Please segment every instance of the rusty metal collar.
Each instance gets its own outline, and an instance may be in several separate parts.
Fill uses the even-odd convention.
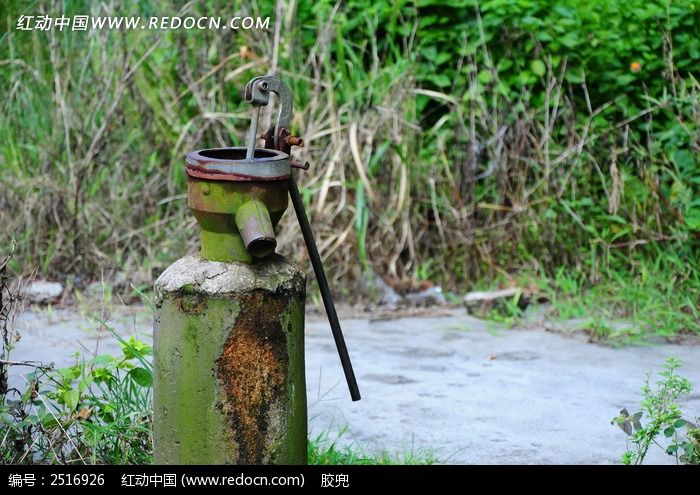
[[[189,176],[205,179],[226,181],[271,180],[283,180],[288,178],[290,174],[290,162],[288,154],[280,151],[268,149],[256,148],[252,159],[246,159],[247,148],[243,147],[230,147],[199,150],[186,153],[186,171]]]

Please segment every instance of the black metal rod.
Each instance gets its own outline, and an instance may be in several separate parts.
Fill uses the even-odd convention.
[[[328,283],[310,224],[307,217],[299,190],[292,174],[290,173],[289,189],[290,195],[314,271],[335,342],[352,400],[357,402],[361,397],[336,311]]]

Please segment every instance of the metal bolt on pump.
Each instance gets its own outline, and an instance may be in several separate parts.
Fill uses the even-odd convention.
[[[293,100],[288,85],[271,75],[253,78],[245,87],[245,100],[254,107],[246,147],[207,149],[187,153],[188,204],[201,229],[200,256],[185,256],[166,269],[155,283],[154,438],[156,463],[205,464],[306,463],[307,424],[303,332],[304,327],[305,275],[300,269],[275,253],[277,243],[274,230],[287,207],[289,193],[317,280],[353,401],[361,399],[323,267],[291,168],[307,169],[309,165],[290,161],[291,146],[303,146],[303,140],[289,133]],[[280,109],[276,124],[266,131],[264,148],[256,147],[260,108],[269,104],[271,92],[277,94]]]

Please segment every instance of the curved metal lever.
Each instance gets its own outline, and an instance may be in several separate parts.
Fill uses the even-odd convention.
[[[284,128],[288,128],[291,122],[293,103],[291,91],[287,85],[280,79],[273,75],[255,77],[247,83],[245,90],[245,101],[257,108],[268,105],[271,92],[275,93],[278,97],[280,108],[275,128],[274,139],[275,149],[280,149],[279,136],[279,129]],[[255,127],[253,135],[253,140],[257,139],[257,114],[255,117]]]

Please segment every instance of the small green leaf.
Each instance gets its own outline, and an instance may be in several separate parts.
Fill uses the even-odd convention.
[[[509,69],[513,66],[513,61],[508,58],[504,58],[499,61],[499,62],[497,66],[497,71],[502,72],[506,71]]]
[[[617,85],[621,86],[625,86],[629,84],[636,79],[635,76],[627,74],[623,74],[625,75],[617,76],[616,81]]]
[[[692,208],[686,212],[685,217],[685,222],[687,226],[690,230],[699,231],[700,229],[700,208]]]
[[[57,417],[55,415],[48,413],[41,415],[40,419],[41,423],[44,428],[50,428],[58,426],[60,424]]]
[[[570,82],[574,84],[583,83],[584,81],[584,74],[583,70],[579,69],[570,69],[565,75],[565,79]]]
[[[70,389],[64,391],[62,395],[62,401],[71,412],[76,410],[80,397],[79,391],[76,389]]]
[[[538,76],[541,77],[545,75],[546,71],[546,67],[544,63],[540,60],[534,60],[530,62],[530,67],[533,73]]]
[[[132,336],[131,335],[130,340],[121,342],[122,351],[126,359],[137,359],[152,354],[152,347],[139,340]]]
[[[675,428],[672,426],[667,428],[664,431],[664,435],[668,438],[672,437],[675,433]]]
[[[96,356],[92,359],[92,363],[97,366],[104,366],[110,363],[116,359],[112,356],[107,354],[104,354]]]
[[[450,86],[452,82],[448,76],[444,74],[431,74],[424,77],[424,79],[430,82],[438,87],[443,88]]]
[[[694,165],[694,158],[692,153],[686,150],[677,150],[673,155],[673,160],[676,166],[682,171],[689,171],[693,169]]]
[[[143,387],[151,387],[153,382],[152,372],[141,367],[136,367],[129,372],[129,374],[134,381],[135,382]]]
[[[680,428],[686,425],[686,421],[682,419],[677,419],[673,424],[674,427],[676,428]]]
[[[573,48],[579,44],[580,40],[576,32],[571,31],[565,35],[559,38],[559,42],[568,48]]]
[[[485,69],[479,72],[477,77],[478,77],[479,82],[483,84],[488,84],[492,79],[492,75],[490,71]]]

